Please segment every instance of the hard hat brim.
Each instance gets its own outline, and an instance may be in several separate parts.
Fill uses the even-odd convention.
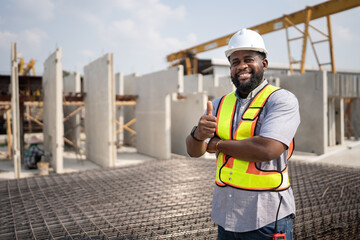
[[[242,47],[238,48],[234,48],[226,50],[225,53],[225,54],[228,59],[231,55],[233,53],[237,51],[244,50],[248,50],[260,52],[264,53],[266,56],[267,58],[268,54],[268,53],[266,49],[261,48],[245,47]]]

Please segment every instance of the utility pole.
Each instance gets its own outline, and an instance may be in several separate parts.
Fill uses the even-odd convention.
[[[20,178],[21,162],[20,138],[20,126],[19,103],[19,82],[18,69],[17,56],[16,43],[12,43],[11,48],[11,104],[12,112],[13,146],[13,152],[14,166],[15,178]]]

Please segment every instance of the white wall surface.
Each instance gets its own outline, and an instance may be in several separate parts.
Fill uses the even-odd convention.
[[[326,72],[315,72],[311,73],[307,73],[302,75],[286,76],[281,77],[281,87],[286,89],[294,93],[298,100],[299,104],[301,122],[295,137],[295,150],[315,153],[320,155],[326,153],[328,148],[328,116],[327,118],[328,111],[327,76]]]
[[[194,93],[192,94],[187,94],[186,99],[174,100],[172,101],[171,110],[171,146],[172,152],[181,155],[188,156],[185,142],[186,138],[190,133],[193,127],[198,124],[200,118],[204,113],[206,109],[206,105],[208,98],[206,93]]]
[[[178,66],[169,69],[149,74],[136,78],[136,92],[139,96],[136,107],[136,123],[135,127],[137,134],[137,148],[138,152],[144,154],[160,159],[169,159],[171,156],[171,94],[175,92],[183,92],[184,77],[183,76],[183,66]]]
[[[86,145],[86,155],[87,159],[103,167],[111,167],[115,166],[116,155],[115,116],[115,82],[113,70],[113,55],[109,53],[85,66],[84,69],[84,89],[86,93],[85,102],[85,123]]]
[[[63,122],[63,106],[62,102],[63,86],[62,61],[62,49],[59,48],[47,58],[44,64],[43,81],[43,119],[44,127],[43,125],[44,141],[44,149],[52,154],[51,164],[56,173],[63,173],[63,135],[64,131]]]

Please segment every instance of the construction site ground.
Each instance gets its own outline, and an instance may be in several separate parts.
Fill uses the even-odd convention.
[[[51,173],[40,177],[37,170],[22,170],[22,179],[14,180],[13,161],[5,160],[0,161],[0,222],[0,239],[216,239],[217,227],[210,217],[212,196],[216,166],[214,157],[195,159],[175,155],[169,160],[156,160],[138,153],[132,148],[122,148],[118,150],[117,167],[104,169],[84,159],[79,159],[71,152],[64,152],[64,174]],[[331,148],[328,153],[320,156],[296,151],[289,164],[291,180],[297,207],[294,229],[295,239],[360,239],[360,142],[347,140],[343,146]]]

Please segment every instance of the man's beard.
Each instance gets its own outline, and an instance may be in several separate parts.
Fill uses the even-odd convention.
[[[262,81],[264,73],[263,69],[260,70],[254,73],[254,71],[251,72],[251,76],[250,81],[242,82],[244,81],[239,81],[238,78],[239,74],[237,73],[233,76],[231,76],[231,79],[233,83],[239,92],[249,93],[257,87]]]

